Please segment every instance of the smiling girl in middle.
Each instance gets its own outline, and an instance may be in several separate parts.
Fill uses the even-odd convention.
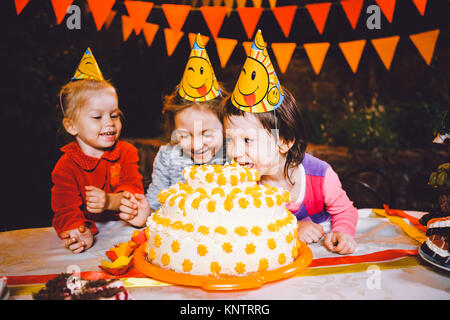
[[[226,153],[223,149],[223,129],[219,114],[221,102],[227,94],[224,88],[219,85],[200,35],[197,35],[181,81],[175,90],[165,98],[162,112],[164,116],[166,133],[170,137],[171,143],[163,146],[159,149],[153,164],[152,181],[147,190],[146,197],[148,204],[136,201],[134,195],[128,193],[122,200],[121,212],[130,214],[137,213],[138,206],[144,206],[145,211],[150,208],[150,213],[159,209],[160,205],[157,198],[159,192],[173,185],[177,182],[184,180],[182,173],[184,168],[196,164],[224,164],[226,160]]]

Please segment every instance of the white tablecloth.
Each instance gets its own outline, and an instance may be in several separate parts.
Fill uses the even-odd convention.
[[[366,269],[359,272],[334,274],[326,274],[318,276],[297,276],[284,280],[267,284],[260,288],[252,290],[229,292],[208,292],[199,288],[170,285],[155,285],[143,287],[134,287],[127,288],[135,299],[299,299],[450,299],[450,273],[430,265],[418,256],[413,256],[418,262],[409,267],[384,269],[377,267],[377,263],[369,264]],[[101,271],[98,267],[103,259],[107,260],[104,252],[118,243],[130,241],[132,234],[136,229],[121,221],[98,224],[99,230],[94,246],[82,254],[73,254],[63,247],[59,238],[51,227],[0,232],[0,276],[15,276],[57,274],[73,270],[74,266],[81,271]],[[375,217],[371,209],[360,209],[356,237],[358,248],[352,255],[357,256],[390,249],[417,249],[420,244],[408,236],[396,225],[383,218]],[[335,257],[340,255],[328,252],[321,241],[310,245],[314,258]],[[10,299],[31,299],[31,295],[10,296]],[[419,216],[424,213],[408,212],[412,215]],[[329,223],[324,223],[324,228],[329,230]]]

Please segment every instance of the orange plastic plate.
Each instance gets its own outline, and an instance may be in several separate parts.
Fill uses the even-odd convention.
[[[135,261],[135,268],[149,277],[164,282],[178,285],[199,287],[205,290],[217,291],[221,290],[228,291],[251,289],[256,289],[267,283],[291,277],[306,269],[311,263],[313,256],[309,247],[301,241],[300,252],[296,260],[290,264],[277,269],[267,271],[258,273],[244,277],[218,277],[184,274],[161,268],[150,263],[146,259],[146,254],[144,251],[144,245],[139,246],[134,255]]]

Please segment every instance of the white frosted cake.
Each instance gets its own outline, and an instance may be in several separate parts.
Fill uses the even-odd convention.
[[[245,276],[258,272],[275,269],[290,264],[297,257],[300,244],[298,240],[296,217],[286,209],[285,205],[290,199],[289,192],[267,185],[258,185],[259,173],[254,169],[233,163],[229,165],[195,165],[184,170],[185,183],[179,182],[175,185],[160,192],[158,198],[162,207],[147,220],[148,241],[146,250],[148,261],[157,266],[177,272],[198,275],[208,275],[217,277],[236,276]]]

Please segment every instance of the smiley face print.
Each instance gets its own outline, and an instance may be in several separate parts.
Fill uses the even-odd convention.
[[[239,105],[243,107],[251,107],[260,103],[264,98],[268,90],[269,82],[269,76],[265,67],[262,63],[255,59],[248,57],[243,67],[234,92],[233,93],[233,100]]]
[[[181,86],[180,90],[183,90],[185,94],[192,98],[198,98],[206,96],[212,88],[213,84],[213,79],[214,75],[210,63],[205,59],[201,57],[196,57],[194,56],[189,59],[181,82]]]
[[[91,79],[104,80],[104,79],[96,61],[93,55],[90,50],[90,48],[88,48],[83,56],[77,69],[74,76],[74,79]]]

